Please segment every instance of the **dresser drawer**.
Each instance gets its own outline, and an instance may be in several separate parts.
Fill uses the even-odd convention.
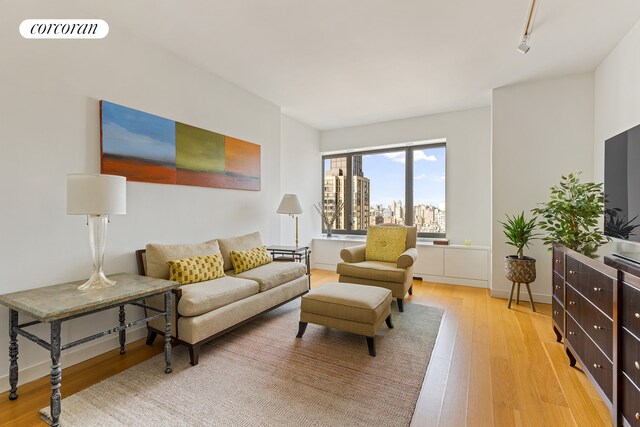
[[[559,277],[564,277],[565,253],[559,249],[554,247],[553,250],[553,271],[559,274],[561,276]]]
[[[564,315],[564,310],[558,300],[554,296],[552,299],[552,317],[562,333],[564,334],[564,323],[563,319]]]
[[[622,289],[621,316],[622,325],[638,336],[640,336],[640,291],[633,287],[623,282]]]
[[[612,319],[613,305],[613,297],[614,279],[587,266],[568,256],[567,257],[567,275],[564,282],[571,285],[581,293],[608,316]]]
[[[640,426],[640,392],[632,382],[623,374],[621,377],[621,391],[620,404],[622,413],[624,417],[631,426]]]
[[[566,329],[565,340],[575,351],[576,356],[582,357],[584,350],[584,342],[587,338],[584,332],[578,325],[574,318],[567,312],[566,319]]]
[[[602,351],[598,348],[578,325],[569,313],[567,313],[566,320],[566,325],[567,333],[565,337],[566,341],[571,345],[583,366],[591,375],[602,390],[609,401],[612,399],[613,379],[613,366]]]
[[[563,277],[554,271],[553,274],[553,294],[558,300],[564,306],[564,288],[565,286]]]
[[[640,384],[640,341],[626,330],[622,329],[621,339],[622,339],[621,351],[622,369],[633,381],[636,385]]]
[[[595,307],[571,286],[567,284],[566,288],[567,304],[566,309],[573,317],[582,328],[609,358],[613,360],[613,322]]]

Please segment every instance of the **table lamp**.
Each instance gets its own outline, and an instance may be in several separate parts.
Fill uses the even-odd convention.
[[[89,228],[90,243],[93,257],[93,272],[88,281],[77,288],[83,290],[104,288],[113,285],[117,282],[107,278],[103,271],[103,263],[109,215],[126,214],[126,178],[121,176],[97,174],[68,174],[67,179],[67,215],[86,215]]]
[[[284,214],[288,214],[295,219],[295,228],[296,232],[295,237],[295,246],[298,247],[298,215],[304,212],[303,211],[298,198],[295,194],[284,194],[283,198],[277,211],[277,213]]]

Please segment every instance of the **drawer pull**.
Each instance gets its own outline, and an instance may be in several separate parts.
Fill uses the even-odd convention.
[[[635,415],[635,419],[638,420],[640,420],[640,413],[636,413]]]
[[[559,314],[557,310],[555,310],[553,311],[554,315],[558,315]]]
[[[602,327],[598,325],[594,325],[594,329],[597,330],[599,330],[604,329]]]
[[[603,368],[603,366],[595,363],[593,365],[594,368]]]
[[[640,370],[640,363],[637,361],[636,360],[634,364],[636,368],[636,369]]]
[[[635,313],[635,317],[640,319],[640,313]]]
[[[560,262],[559,258],[558,260],[557,258],[555,261],[556,264],[559,264]]]
[[[603,291],[602,290],[602,288],[596,287],[594,287],[593,290],[597,292]]]
[[[561,287],[560,285],[556,285],[555,288],[559,290]]]
[[[572,331],[569,331],[569,335],[576,335],[576,333]]]
[[[569,270],[569,274],[575,274],[576,272],[572,270]]]
[[[574,305],[577,303],[574,301],[569,301],[569,305]]]

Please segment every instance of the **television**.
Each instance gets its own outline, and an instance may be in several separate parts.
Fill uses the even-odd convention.
[[[640,124],[605,141],[605,157],[604,180],[605,205],[604,232],[607,236],[633,242],[640,242]]]

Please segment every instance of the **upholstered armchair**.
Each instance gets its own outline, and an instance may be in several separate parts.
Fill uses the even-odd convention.
[[[390,290],[393,297],[397,299],[399,311],[403,312],[403,300],[407,293],[412,294],[413,267],[418,255],[416,247],[417,233],[416,226],[370,226],[367,238],[367,244],[342,249],[340,256],[342,260],[337,267],[340,282],[361,284],[382,287]],[[384,235],[380,236],[379,231],[386,233],[391,228],[400,228],[406,228],[406,237],[404,241],[404,248],[400,248]],[[375,233],[376,237],[375,247],[371,241]],[[369,254],[366,252],[369,247]],[[382,251],[382,256],[378,255]],[[386,259],[381,261],[376,259]]]

